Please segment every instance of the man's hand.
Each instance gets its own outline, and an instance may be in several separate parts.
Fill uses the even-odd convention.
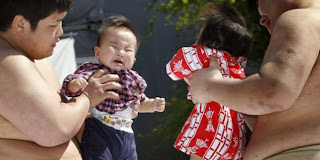
[[[114,74],[104,74],[105,70],[99,70],[94,74],[92,75],[88,81],[88,84],[85,90],[84,89],[84,94],[86,94],[90,100],[91,104],[90,108],[92,108],[101,103],[104,99],[109,98],[116,99],[118,100],[120,98],[118,94],[112,91],[113,90],[121,90],[121,86],[118,82],[120,79],[118,75]]]
[[[207,103],[212,101],[210,90],[210,86],[211,88],[213,84],[214,86],[214,81],[218,80],[223,79],[222,75],[219,69],[219,65],[217,61],[217,57],[213,55],[210,59],[210,65],[208,68],[204,68],[193,73],[189,76],[189,80],[188,83],[190,87],[189,91],[190,91],[193,103]]]

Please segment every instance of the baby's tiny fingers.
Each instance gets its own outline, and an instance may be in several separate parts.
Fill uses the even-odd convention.
[[[160,98],[160,102],[165,102],[165,98]]]
[[[158,111],[161,112],[163,112],[165,110],[165,106],[161,105],[162,106],[158,107]]]

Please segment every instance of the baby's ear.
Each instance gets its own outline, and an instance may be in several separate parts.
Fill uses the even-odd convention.
[[[133,63],[133,65],[136,61],[136,58],[134,58]]]
[[[95,58],[98,59],[99,59],[100,52],[100,48],[97,46],[95,46],[94,49]]]

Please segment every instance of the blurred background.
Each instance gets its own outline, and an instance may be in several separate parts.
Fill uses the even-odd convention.
[[[119,0],[115,1],[109,0],[74,0],[74,5],[67,15],[63,22],[64,33],[56,47],[53,55],[50,59],[56,70],[61,81],[69,74],[74,72],[77,67],[84,62],[89,61],[95,61],[93,49],[96,43],[97,30],[108,16],[118,14],[124,15],[130,20],[140,37],[141,43],[136,57],[137,59],[133,69],[143,76],[148,84],[145,94],[151,98],[158,96],[166,98],[166,108],[165,112],[152,114],[142,113],[134,120],[133,127],[136,139],[138,156],[140,160],[180,160],[189,159],[189,157],[173,148],[173,144],[183,125],[190,113],[193,106],[192,102],[186,99],[187,89],[187,85],[182,81],[173,82],[166,74],[165,66],[171,59],[178,49],[184,46],[188,46],[196,41],[200,27],[198,15],[202,7],[208,3],[220,3],[224,0]],[[253,41],[249,57],[248,58],[247,75],[258,72],[259,67],[269,39],[269,35],[267,31],[258,24],[259,16],[256,7],[256,0],[231,0],[232,5],[243,15],[246,21],[248,28],[252,34]],[[250,130],[248,136],[250,139]]]

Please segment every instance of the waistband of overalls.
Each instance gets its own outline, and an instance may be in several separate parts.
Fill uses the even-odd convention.
[[[93,114],[93,118],[94,117],[102,122],[107,125],[114,128],[115,129],[124,131],[128,132],[133,133],[132,127],[133,120],[131,119],[127,119],[120,117],[108,114]]]

